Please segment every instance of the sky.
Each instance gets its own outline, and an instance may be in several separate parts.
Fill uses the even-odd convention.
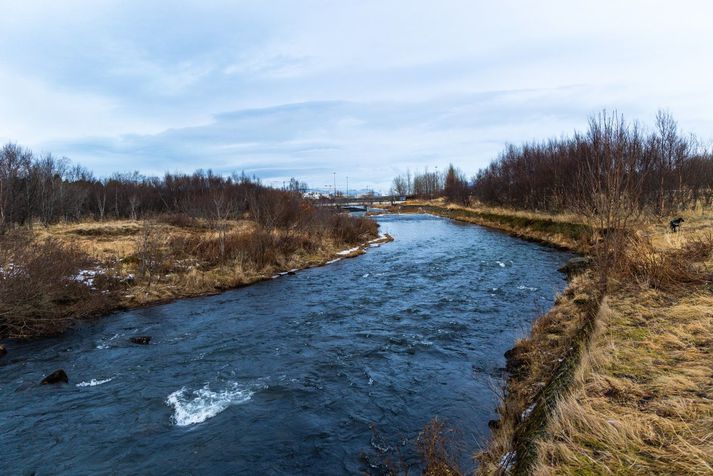
[[[713,1],[568,1],[274,0],[266,1],[0,0],[0,142],[16,142],[37,152],[65,156],[102,176],[135,170],[147,175],[210,169],[223,174],[242,170],[272,186],[294,176],[318,189],[332,183],[336,172],[337,187],[370,188],[386,191],[394,176],[409,170],[442,170],[451,162],[470,176],[493,160],[506,144],[561,136],[586,127],[587,117],[607,108],[651,126],[658,108],[670,111],[684,131],[697,134],[706,144],[713,144]]]

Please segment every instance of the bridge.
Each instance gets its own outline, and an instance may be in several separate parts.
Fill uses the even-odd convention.
[[[342,197],[323,198],[315,200],[320,206],[333,207],[352,212],[366,212],[370,208],[377,208],[403,202],[405,197],[393,195],[388,196],[382,196]]]

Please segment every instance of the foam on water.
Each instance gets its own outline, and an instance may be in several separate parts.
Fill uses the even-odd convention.
[[[107,349],[110,347],[109,342],[113,341],[118,338],[121,335],[117,333],[112,336],[112,337],[107,340],[108,339],[102,339],[102,340],[96,347],[96,349],[103,350],[103,349]]]
[[[100,380],[92,379],[88,382],[81,382],[77,384],[76,383],[76,387],[91,387],[99,385],[101,385],[110,381],[114,379],[112,378],[107,378],[109,379]]]
[[[165,401],[167,405],[174,407],[174,413],[170,420],[177,426],[186,426],[203,422],[217,415],[232,405],[244,403],[251,399],[254,393],[251,389],[240,386],[237,382],[231,382],[226,389],[219,391],[211,391],[208,384],[199,390],[189,391],[184,387],[170,394]]]

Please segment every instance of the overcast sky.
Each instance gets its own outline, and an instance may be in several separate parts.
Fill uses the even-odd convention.
[[[713,2],[707,1],[562,1],[385,1],[210,1],[63,1],[0,0],[0,139],[69,158],[94,170],[97,175],[136,170],[149,175],[209,168],[222,173],[240,169],[260,176],[268,185],[293,175],[318,188],[332,182],[333,171],[341,188],[347,175],[351,186],[386,189],[394,175],[407,169],[442,168],[452,161],[470,175],[493,159],[505,144],[566,134],[585,126],[587,116],[606,107],[651,125],[657,108],[669,109],[682,127],[709,142],[713,139]]]

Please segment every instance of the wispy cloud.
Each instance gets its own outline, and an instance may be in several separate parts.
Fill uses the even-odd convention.
[[[323,2],[318,0],[261,2],[167,2],[112,1],[16,2],[5,5],[0,30],[0,140],[14,140],[33,147],[64,154],[104,174],[117,170],[135,169],[148,174],[203,168],[225,171],[245,169],[276,181],[293,174],[319,186],[335,171],[354,183],[384,188],[395,171],[457,162],[470,174],[488,162],[504,144],[565,133],[585,123],[587,115],[603,108],[616,109],[632,117],[650,120],[658,107],[669,108],[687,129],[710,139],[713,107],[713,65],[706,60],[713,37],[709,22],[713,8],[708,2],[603,1],[588,5],[561,0],[535,3],[446,0],[442,2]]]
[[[471,162],[475,159],[484,164],[507,142],[514,131],[526,139],[540,137],[552,132],[565,132],[585,120],[586,106],[577,111],[573,104],[556,101],[561,90],[502,91],[445,97],[418,102],[384,102],[314,101],[263,108],[246,109],[217,114],[209,124],[171,129],[155,134],[84,139],[76,141],[59,141],[48,146],[63,153],[73,151],[76,158],[105,174],[115,170],[117,162],[123,167],[155,174],[168,170],[190,171],[196,168],[209,168],[221,172],[240,170],[258,174],[267,180],[282,181],[292,174],[319,186],[335,171],[342,177],[351,176],[355,185],[360,182],[377,187],[386,187],[393,173],[406,168],[445,167],[450,161]],[[569,88],[571,95],[586,93],[586,88]],[[113,157],[109,162],[97,161],[95,157]]]

